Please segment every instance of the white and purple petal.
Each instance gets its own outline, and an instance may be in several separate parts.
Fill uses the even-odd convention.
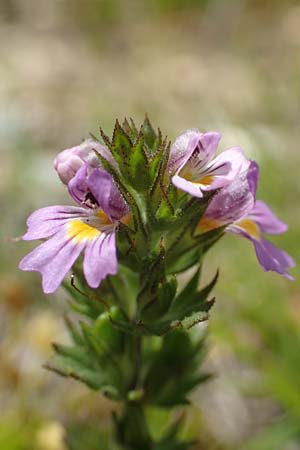
[[[175,174],[179,172],[181,168],[185,165],[195,152],[197,152],[197,158],[204,164],[211,160],[216,150],[221,137],[220,133],[216,132],[212,132],[202,133],[197,130],[188,130],[179,136],[178,136],[171,148],[168,166],[169,173]]]
[[[22,259],[19,265],[19,269],[26,271],[37,271],[41,273],[43,290],[46,293],[52,293],[59,287],[65,276],[79,256],[85,245],[84,241],[78,243],[76,240],[67,238],[65,227],[48,240],[40,245]]]
[[[213,179],[211,183],[206,186],[202,187],[202,190],[215,190],[226,186],[230,184],[239,173],[247,170],[250,165],[250,161],[246,159],[242,151],[239,147],[236,147],[225,151],[216,157],[207,167],[203,173],[203,176],[211,176]]]
[[[220,226],[230,224],[240,220],[247,215],[248,215],[253,208],[255,203],[255,198],[253,194],[253,184],[255,179],[257,180],[255,174],[258,169],[257,164],[253,162],[250,162],[248,169],[239,173],[230,184],[219,191],[212,199],[206,211],[205,216],[218,222],[219,222]],[[251,183],[248,182],[250,178]]]
[[[108,275],[115,275],[117,272],[117,265],[118,267],[117,259],[116,240],[115,233],[107,234],[102,233],[97,239],[87,243],[83,264],[84,275],[90,287],[97,288],[103,279]]]
[[[27,222],[28,229],[23,238],[23,240],[28,240],[43,239],[51,236],[55,234],[68,222],[77,218],[83,218],[87,216],[87,211],[83,208],[71,206],[63,206],[51,206],[42,208],[34,212],[28,217]]]

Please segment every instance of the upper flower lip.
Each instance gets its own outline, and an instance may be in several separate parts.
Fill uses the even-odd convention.
[[[221,137],[220,133],[214,131],[205,133],[202,133],[197,130],[189,130],[177,138],[171,149],[168,165],[169,172],[173,174],[172,179],[172,183],[178,188],[196,197],[203,197],[203,192],[218,189],[231,183],[241,169],[247,168],[250,164],[246,159],[242,151],[239,147],[232,148],[223,152],[214,159],[213,158]]]
[[[54,167],[57,172],[59,177],[64,184],[68,184],[77,173],[83,165],[87,163],[89,168],[96,168],[101,166],[97,153],[106,160],[117,170],[118,166],[112,155],[106,146],[95,140],[91,139],[87,139],[81,144],[62,151],[58,154],[54,160]]]
[[[203,133],[196,129],[188,130],[177,137],[175,141],[171,147],[169,160],[168,165],[168,170],[174,174],[179,172],[180,170],[189,159],[192,155],[196,148],[199,144],[199,150],[205,152],[206,156],[202,159],[204,163],[214,154],[218,146],[219,142],[221,138],[221,134],[215,131]]]
[[[85,163],[78,171],[68,184],[68,189],[70,194],[75,201],[82,206],[93,209],[100,206],[107,215],[107,216],[113,220],[118,220],[122,217],[127,214],[129,210],[127,205],[120,193],[110,174],[100,167],[98,168],[90,168],[88,163]]]

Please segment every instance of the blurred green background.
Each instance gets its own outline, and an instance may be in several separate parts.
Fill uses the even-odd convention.
[[[159,126],[172,140],[182,131],[193,126],[203,130],[219,130],[223,134],[220,149],[241,145],[248,157],[257,159],[261,167],[259,194],[290,227],[289,234],[273,239],[299,262],[300,246],[299,169],[300,113],[300,2],[289,0],[0,0],[0,132],[1,136],[0,193],[1,208],[0,353],[0,450],[64,450],[63,437],[66,429],[74,429],[74,450],[106,450],[105,432],[102,443],[94,432],[100,422],[104,430],[109,422],[113,405],[75,382],[63,380],[41,368],[51,353],[50,342],[67,340],[62,315],[68,307],[67,296],[62,290],[53,296],[42,295],[39,275],[20,272],[16,267],[20,258],[36,244],[22,243],[13,240],[24,232],[26,218],[32,210],[43,206],[62,203],[69,204],[69,200],[52,167],[52,160],[57,152],[78,143],[91,132],[97,133],[99,124],[110,134],[115,118],[133,117],[138,123],[148,113],[154,125]],[[217,300],[210,323],[209,352],[205,366],[217,375],[212,381],[195,392],[186,420],[185,434],[196,433],[199,437],[198,450],[300,450],[300,336],[299,269],[293,271],[297,280],[293,283],[260,269],[250,243],[227,235],[207,256],[204,279],[209,279],[219,266],[221,275],[216,291]],[[164,416],[163,412],[153,411],[153,427],[157,430]]]

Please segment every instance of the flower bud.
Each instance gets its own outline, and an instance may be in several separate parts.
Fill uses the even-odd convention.
[[[58,154],[54,161],[54,167],[57,172],[59,177],[64,184],[68,184],[70,180],[74,177],[79,169],[87,162],[88,162],[90,166],[94,168],[100,166],[99,160],[96,155],[94,151],[95,150],[105,157],[108,150],[102,145],[99,142],[88,139],[80,145],[64,150]]]

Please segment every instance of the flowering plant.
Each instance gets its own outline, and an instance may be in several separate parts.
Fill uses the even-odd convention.
[[[255,199],[259,172],[257,163],[247,160],[240,148],[232,148],[214,157],[221,135],[216,132],[201,133],[197,130],[189,130],[179,136],[172,145],[159,131],[155,132],[147,117],[139,131],[133,122],[125,120],[122,127],[117,120],[111,140],[101,131],[102,144],[95,136],[80,145],[60,152],[53,163],[59,177],[77,206],[49,206],[36,211],[28,218],[24,240],[43,239],[42,243],[21,260],[21,270],[41,272],[44,293],[52,293],[63,283],[73,298],[72,308],[87,319],[76,326],[69,318],[67,322],[73,341],[72,346],[54,345],[56,354],[47,367],[64,376],[75,378],[123,405],[122,411],[114,417],[114,437],[120,448],[168,450],[190,448],[191,443],[177,437],[179,422],[174,425],[157,441],[150,433],[145,412],[148,405],[170,408],[187,403],[189,392],[209,376],[198,369],[203,358],[204,336],[193,332],[196,324],[206,321],[214,302],[211,292],[217,280],[217,274],[209,284],[199,289],[200,270],[206,252],[227,232],[234,233],[251,241],[263,270],[274,271],[291,279],[288,269],[295,265],[291,257],[265,239],[265,234],[285,233],[287,226],[276,217],[265,203]],[[194,266],[194,274],[178,292],[176,275]],[[71,269],[71,277],[66,276]]]

